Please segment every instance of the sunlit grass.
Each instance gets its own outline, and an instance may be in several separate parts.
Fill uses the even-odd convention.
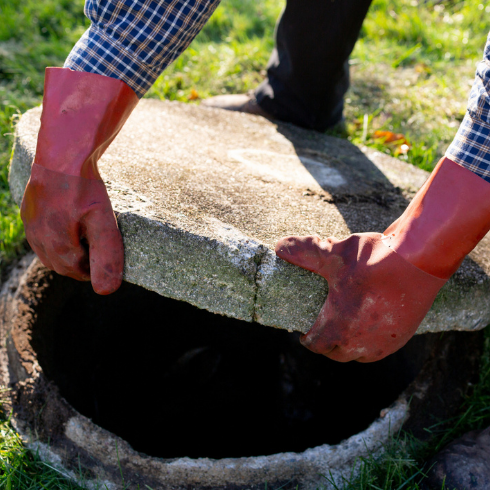
[[[390,150],[374,143],[369,137],[377,129],[389,130],[407,135],[413,145],[405,159],[430,171],[452,140],[466,109],[466,102],[474,75],[477,62],[481,59],[490,24],[489,7],[479,0],[460,2],[428,2],[405,0],[394,2],[379,0],[374,2],[369,15],[364,24],[361,37],[351,58],[353,83],[347,98],[346,116],[349,127],[349,138],[355,143],[361,143],[364,115],[368,114],[370,126],[366,143],[386,151]]]
[[[0,272],[24,247],[24,233],[17,206],[12,201],[8,188],[8,167],[12,146],[13,124],[17,115],[40,103],[43,85],[44,71],[45,66],[59,66],[72,45],[83,29],[84,19],[81,1],[75,2],[64,0],[49,1],[21,0],[0,0],[0,182]]]
[[[57,468],[48,463],[42,461],[38,455],[25,450],[25,448],[17,433],[12,429],[8,420],[0,421],[0,488],[7,490],[36,490],[40,489],[51,490],[77,490],[82,488],[67,479]]]
[[[265,68],[273,46],[273,37],[275,22],[284,5],[283,1],[273,2],[269,1],[259,2],[255,0],[225,0],[216,11],[206,26],[191,46],[156,82],[147,96],[187,102],[190,98],[192,89],[196,90],[201,99],[213,95],[231,93],[243,93],[253,89],[262,81],[265,75]]]
[[[23,250],[24,231],[17,206],[12,201],[8,188],[8,163],[11,150],[12,130],[12,121],[19,112],[19,105],[25,108],[27,107],[18,100],[9,100],[10,94],[0,88],[0,200],[0,270]]]

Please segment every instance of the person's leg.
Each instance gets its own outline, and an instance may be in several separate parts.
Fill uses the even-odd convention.
[[[348,59],[357,39],[371,0],[288,0],[286,7],[276,27],[276,44],[268,65],[268,78],[255,90],[255,97],[246,95],[232,95],[218,96],[204,101],[204,105],[252,113],[293,123],[303,127],[322,131],[336,124],[342,119],[343,97],[349,86],[349,76]]]
[[[371,0],[288,0],[287,5],[278,23],[276,31],[276,46],[271,56],[268,67],[268,77],[255,92],[257,101],[262,108],[275,118],[313,129],[324,130],[342,119],[343,97],[349,86],[349,74],[348,59],[357,39]]]

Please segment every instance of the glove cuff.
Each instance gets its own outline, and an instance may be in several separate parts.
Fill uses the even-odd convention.
[[[447,279],[458,269],[466,255],[474,248],[490,229],[490,183],[447,158],[442,158],[429,178],[416,195],[401,217],[392,224],[384,233],[383,242],[386,246],[395,251],[406,260],[425,272],[442,279]]]
[[[45,168],[69,175],[92,179],[101,180],[97,167],[97,162],[109,145],[117,135],[139,100],[134,91],[122,81],[97,74],[73,71],[67,68],[47,68],[46,70],[41,127],[38,138],[35,163]]]

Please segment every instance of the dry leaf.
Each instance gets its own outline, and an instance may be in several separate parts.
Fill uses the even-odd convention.
[[[200,98],[200,97],[197,91],[193,88],[192,88],[189,96],[188,99],[190,101],[196,100]]]
[[[406,155],[411,147],[409,142],[404,135],[399,133],[395,133],[391,131],[382,131],[378,130],[374,132],[373,137],[374,139],[379,140],[378,142],[392,148],[396,147],[394,150],[395,157],[401,154]]]
[[[395,142],[401,144],[406,142],[405,136],[404,135],[399,133],[395,133],[391,131],[384,131],[376,130],[373,135],[374,139],[381,139],[384,144],[394,143]]]

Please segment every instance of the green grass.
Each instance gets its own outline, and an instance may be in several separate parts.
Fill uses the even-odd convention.
[[[0,488],[8,490],[60,489],[69,490],[76,490],[82,488],[67,480],[66,477],[48,463],[44,463],[37,454],[26,451],[19,437],[11,427],[7,420],[0,422]]]
[[[6,164],[8,161],[10,146],[8,140],[9,136],[5,136],[0,142],[0,266],[10,260],[23,250],[23,227],[16,206],[13,204],[8,191],[8,185],[7,181],[8,173],[8,168]],[[0,108],[0,130],[1,134],[5,135],[10,131],[12,118],[17,113],[18,105],[9,104],[8,99],[0,102],[4,106]],[[0,90],[0,96],[3,95]]]
[[[264,77],[266,64],[273,46],[273,36],[275,21],[282,9],[283,2],[243,0],[224,0],[201,33],[191,46],[156,82],[147,96],[187,102],[193,88],[197,91],[201,99],[212,95],[242,92],[246,92],[256,87]]]
[[[444,152],[464,115],[467,98],[476,63],[481,57],[487,34],[490,29],[490,8],[481,0],[453,1],[397,0],[374,0],[351,59],[352,86],[346,97],[347,132],[342,135],[357,144],[365,144],[394,155],[395,149],[372,137],[375,130],[388,130],[405,135],[411,143],[410,152],[400,157],[429,171]],[[0,0],[0,170],[0,271],[25,248],[22,224],[8,191],[7,175],[12,143],[12,124],[19,114],[41,102],[44,67],[60,66],[73,45],[87,25],[81,0]],[[198,93],[199,98],[194,103],[211,95],[242,92],[253,89],[264,77],[266,64],[273,45],[274,23],[285,3],[272,0],[223,0],[222,5],[192,45],[157,81],[146,96],[188,102]],[[424,462],[442,446],[465,431],[490,425],[490,334],[488,331],[480,381],[454,420],[427,428],[434,436],[430,443],[422,443],[405,433],[397,434],[381,459],[360,460],[360,477],[346,481],[342,488],[360,490],[419,489],[427,468]],[[19,439],[5,419],[0,424],[0,489],[73,489],[77,488],[23,447]]]
[[[466,111],[466,101],[474,74],[476,62],[481,58],[487,35],[490,28],[490,17],[483,14],[484,4],[478,1],[456,2],[415,2],[409,1],[391,2],[385,0],[375,2],[363,27],[363,35],[357,44],[351,60],[354,83],[347,98],[348,104],[346,116],[350,126],[350,139],[355,143],[361,143],[364,114],[369,116],[369,134],[378,129],[390,130],[407,135],[413,146],[407,157],[408,161],[428,170],[432,169],[451,141]]]
[[[40,103],[43,89],[43,73],[46,66],[60,65],[72,45],[83,31],[84,19],[81,2],[62,1],[8,0],[0,0],[0,87],[0,272],[24,247],[24,232],[17,208],[11,200],[8,189],[8,166],[12,145],[12,124],[17,116],[28,109]]]

